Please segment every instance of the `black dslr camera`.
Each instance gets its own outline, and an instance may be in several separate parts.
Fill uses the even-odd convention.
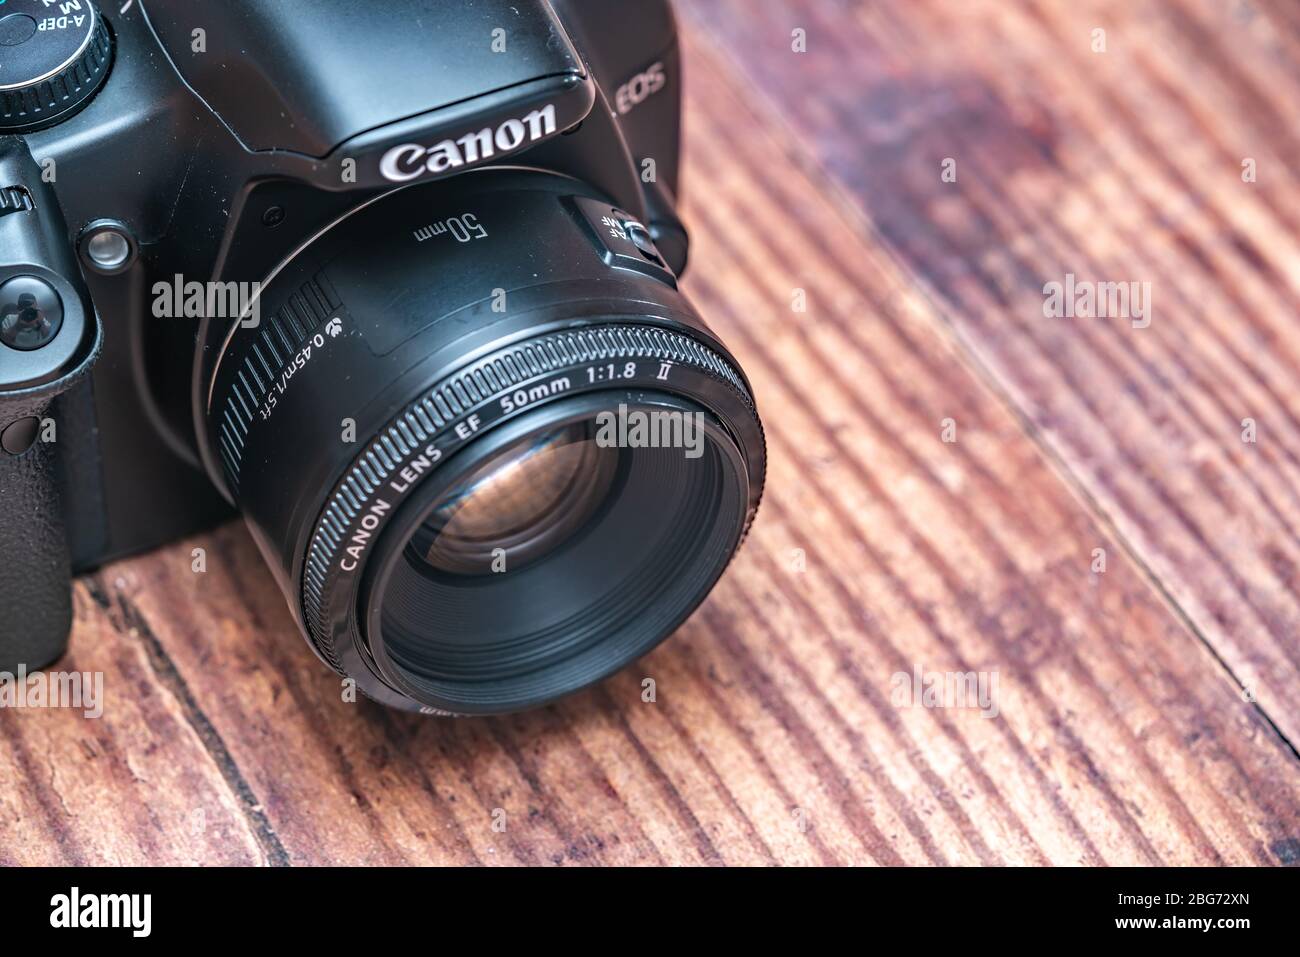
[[[688,241],[676,210],[682,81],[674,21],[667,0],[388,0],[380,4],[303,0],[4,0],[0,19],[0,669],[44,667],[64,653],[70,622],[69,574],[178,538],[241,512],[310,644],[323,661],[381,703],[433,713],[486,714],[536,706],[602,678],[655,647],[704,599],[744,537],[762,493],[766,450],[750,387],[738,364],[678,289]]]

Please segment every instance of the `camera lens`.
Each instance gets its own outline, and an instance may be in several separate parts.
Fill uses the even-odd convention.
[[[391,193],[352,212],[281,265],[261,291],[259,323],[203,332],[214,361],[201,414],[209,469],[241,509],[318,656],[372,697],[392,705],[438,713],[501,713],[537,706],[597,681],[642,656],[670,634],[708,594],[739,545],[758,505],[766,463],[762,432],[747,383],[734,360],[677,289],[674,278],[615,227],[629,217],[585,184],[552,174],[527,171],[487,171]]]
[[[549,554],[587,523],[609,496],[618,467],[617,451],[598,447],[592,426],[581,423],[523,438],[462,479],[435,504],[429,516],[408,545],[413,555],[433,569],[468,575],[480,575],[518,569]]]
[[[449,461],[451,490],[434,481],[426,494],[434,500],[430,512],[422,504],[413,505],[420,523],[405,549],[384,549],[389,557],[375,566],[367,583],[371,645],[383,669],[418,697],[456,703],[458,711],[512,710],[541,703],[620,667],[651,649],[712,584],[737,544],[746,514],[746,484],[739,450],[716,424],[700,425],[707,437],[695,459],[683,455],[681,448],[601,448],[591,435],[592,423],[606,413],[617,414],[600,395],[561,405],[523,421],[500,437],[509,444],[466,451],[465,473]],[[500,520],[510,509],[494,510],[495,519],[455,543],[473,542],[472,554],[484,565],[448,561],[439,553],[434,563],[424,547],[441,519],[429,520],[465,487],[465,475],[500,474],[501,463],[527,462],[548,473],[544,484],[524,489],[519,523]],[[515,565],[509,557],[508,542],[536,543]],[[672,404],[625,409],[627,415],[668,413]],[[700,409],[677,408],[681,416],[706,414]],[[394,539],[405,534],[400,520],[394,525]],[[554,427],[554,415],[573,420]],[[507,463],[505,482],[516,481]]]

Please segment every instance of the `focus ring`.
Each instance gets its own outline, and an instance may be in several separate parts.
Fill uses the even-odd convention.
[[[240,340],[240,351],[230,357],[234,372],[218,408],[220,413],[219,448],[230,491],[237,495],[240,485],[244,452],[251,431],[259,419],[258,412],[279,379],[304,346],[314,340],[323,345],[325,335],[338,335],[321,329],[337,313],[342,302],[325,275],[321,274],[305,281],[278,310]]]
[[[337,573],[337,558],[346,546],[350,530],[380,488],[412,450],[434,439],[459,417],[505,391],[539,377],[587,362],[644,359],[686,366],[728,385],[752,412],[755,405],[741,376],[726,359],[689,337],[651,326],[604,326],[545,335],[496,353],[434,387],[391,422],[354,461],[322,512],[312,536],[303,573],[302,597],[305,628],[320,657],[342,675],[346,673],[340,662],[329,626],[327,604]]]

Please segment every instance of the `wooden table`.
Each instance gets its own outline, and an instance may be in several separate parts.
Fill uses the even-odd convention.
[[[66,668],[105,671],[107,711],[97,722],[63,711],[0,711],[0,861],[7,863],[623,863],[1266,864],[1300,861],[1300,339],[1300,9],[1292,1],[1020,0],[688,0],[681,5],[689,77],[686,217],[695,238],[689,290],[752,375],[769,433],[770,486],[753,535],[719,589],[671,642],[604,685],[540,712],[494,720],[431,720],[341,701],[338,680],[311,657],[247,534],[238,525],[108,568],[76,585],[77,625]],[[1045,316],[1045,285],[1070,275],[1079,281],[1150,283],[1146,319]],[[997,674],[997,715],[900,701],[898,672]],[[208,572],[190,571],[195,546],[208,549]],[[641,701],[645,676],[656,679],[657,701]],[[792,52],[793,30],[806,30],[807,53]]]

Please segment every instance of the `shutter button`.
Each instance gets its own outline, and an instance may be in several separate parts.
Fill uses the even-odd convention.
[[[57,336],[63,322],[63,305],[57,292],[47,281],[31,276],[19,276],[0,284],[0,342],[11,348],[22,351],[31,351],[44,347]]]

